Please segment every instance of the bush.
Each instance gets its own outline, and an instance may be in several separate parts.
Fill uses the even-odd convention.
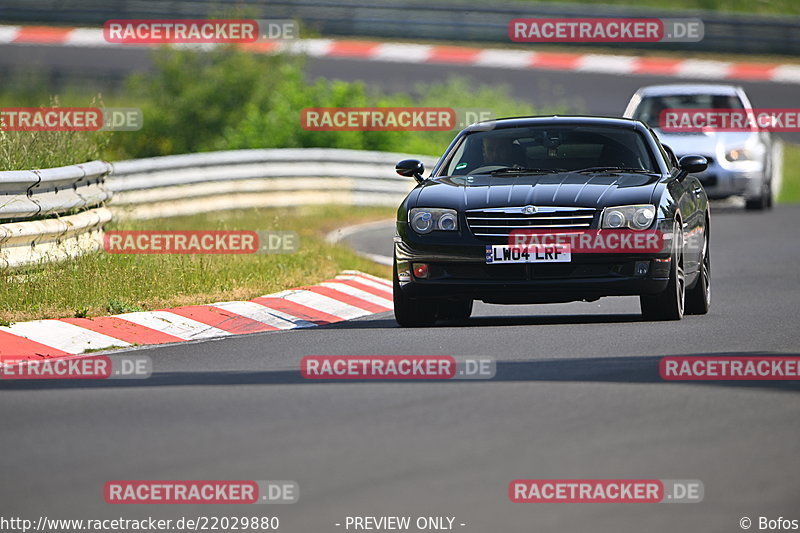
[[[418,106],[490,109],[497,116],[532,114],[533,110],[528,104],[514,100],[505,86],[476,86],[462,79],[452,79],[444,83],[420,84],[409,94],[388,94],[368,90],[362,83],[324,80],[308,83],[304,74],[304,59],[300,57],[254,54],[234,48],[225,48],[206,52],[166,49],[157,51],[156,72],[148,76],[138,76],[130,81],[131,97],[144,103],[145,126],[141,131],[117,136],[114,145],[116,151],[123,157],[141,157],[214,150],[250,148],[324,147],[407,152],[438,155],[457,132],[361,131],[306,131],[300,126],[301,110],[308,107]]]
[[[99,158],[114,160],[217,150],[253,148],[330,147],[440,155],[457,131],[437,132],[390,131],[305,131],[300,124],[300,113],[306,107],[386,107],[417,106],[488,109],[496,116],[516,116],[533,113],[530,105],[513,99],[508,88],[498,85],[480,86],[457,77],[441,83],[419,84],[408,93],[387,93],[367,88],[363,83],[322,79],[309,83],[304,75],[304,57],[253,53],[233,47],[222,47],[207,51],[165,48],[154,51],[155,70],[151,73],[134,75],[127,80],[124,89],[111,95],[113,107],[140,107],[144,115],[144,128],[137,132],[102,133],[96,132],[5,132],[0,139],[0,169],[42,168],[77,163]],[[17,75],[5,80],[0,95],[0,104],[11,107],[44,105],[50,98],[46,80],[30,75]],[[97,105],[86,86],[62,86],[64,105],[79,106]]]

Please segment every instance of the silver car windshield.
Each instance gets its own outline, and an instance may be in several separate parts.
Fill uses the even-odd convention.
[[[643,98],[634,113],[633,117],[646,123],[652,128],[659,128],[661,113],[673,109],[718,109],[722,110],[731,109],[743,109],[744,107],[738,96],[734,95],[689,94],[687,95],[675,95],[653,96]]]

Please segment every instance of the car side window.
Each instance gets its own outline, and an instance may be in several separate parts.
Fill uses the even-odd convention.
[[[679,168],[679,163],[677,157],[669,146],[660,145],[662,150],[666,156],[667,161],[671,169],[675,169]]]
[[[679,164],[676,156],[673,151],[669,146],[662,144],[655,133],[650,129],[650,133],[654,138],[659,149],[659,152],[669,168],[673,171],[679,168]]]
[[[445,165],[444,165],[440,171],[439,176],[448,176],[463,175],[467,173],[467,163],[463,162],[464,154],[469,137],[462,138],[459,144],[451,154]]]

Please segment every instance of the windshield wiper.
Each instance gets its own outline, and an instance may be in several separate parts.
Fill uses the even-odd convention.
[[[506,168],[497,169],[490,172],[491,175],[510,174],[523,174],[546,173],[555,173],[562,172],[566,169],[547,169],[537,168],[515,167],[504,167]]]
[[[611,166],[599,166],[595,167],[591,167],[569,171],[575,173],[598,172],[604,172],[604,171],[616,173],[636,173],[657,174],[655,171],[638,168],[631,168]]]

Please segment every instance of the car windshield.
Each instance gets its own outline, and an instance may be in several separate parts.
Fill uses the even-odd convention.
[[[490,174],[497,176],[574,171],[590,168],[599,171],[603,169],[615,170],[648,171],[658,168],[641,134],[633,130],[616,127],[592,126],[547,126],[505,128],[468,134],[456,147],[443,170],[443,175]]]
[[[716,109],[723,110],[745,108],[737,95],[699,94],[682,94],[658,96],[644,97],[636,109],[633,117],[646,123],[652,128],[659,128],[661,113],[673,109]]]

